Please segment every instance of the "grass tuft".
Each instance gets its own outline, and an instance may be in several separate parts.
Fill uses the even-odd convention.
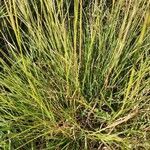
[[[25,149],[38,150],[60,150],[83,150],[115,150],[150,149],[150,79],[150,20],[150,0],[116,0],[109,1],[105,0],[97,1],[76,0],[72,1],[64,0],[59,1],[43,0],[6,0],[0,2],[0,149],[17,150]]]

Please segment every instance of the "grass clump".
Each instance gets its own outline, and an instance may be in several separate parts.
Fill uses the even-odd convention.
[[[150,149],[150,105],[150,91],[149,87],[150,83],[149,77],[150,67],[150,0],[119,0],[115,1],[97,0],[92,1],[76,0],[70,2],[65,0],[61,1],[41,0],[5,0],[0,7],[0,35],[2,40],[0,44],[0,66],[1,70],[0,75],[0,149],[34,149],[45,149],[49,150],[56,149],[68,150],[72,149],[77,150],[112,149],[116,150],[125,149]]]

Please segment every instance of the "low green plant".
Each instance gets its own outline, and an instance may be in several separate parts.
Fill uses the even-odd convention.
[[[0,30],[1,34],[1,38],[5,41],[5,45],[0,47],[0,52],[2,56],[0,59],[1,70],[0,75],[0,148],[12,150],[14,149],[49,150],[55,149],[68,150],[80,150],[129,149],[150,149],[150,96],[149,81],[150,71],[150,0],[113,0],[109,4],[107,0],[95,1],[74,0],[72,4],[64,0],[57,0],[53,1],[49,0],[5,0],[2,9],[6,11],[5,16],[0,18],[4,22],[3,26]]]

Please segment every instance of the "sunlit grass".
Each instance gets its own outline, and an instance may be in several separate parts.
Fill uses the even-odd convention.
[[[150,0],[118,0],[108,4],[106,1],[100,1],[96,0],[91,2],[80,0],[75,0],[73,4],[63,0],[59,1],[43,0],[6,0],[0,8],[0,38],[4,41],[0,47],[0,66],[1,70],[0,77],[0,148],[5,149],[36,149],[69,149],[81,150],[108,149],[143,149],[148,150],[150,147],[150,114],[150,103],[149,88],[150,82],[149,78],[150,74]]]

